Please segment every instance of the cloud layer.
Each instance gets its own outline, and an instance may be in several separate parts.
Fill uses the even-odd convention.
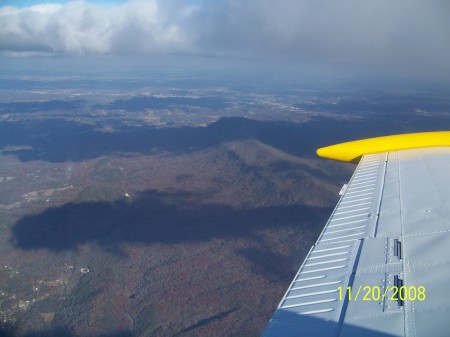
[[[5,7],[0,8],[0,50],[4,53],[19,53],[28,52],[70,54],[190,54],[248,56],[283,56],[304,60],[317,60],[353,64],[387,65],[406,64],[450,70],[450,6],[447,0],[366,0],[343,0],[339,1],[323,0],[217,0],[133,0],[123,4],[95,4],[83,1],[76,1],[61,5],[55,4],[43,4],[25,8]]]
[[[75,54],[103,54],[128,53],[137,54],[170,52],[187,49],[185,44],[188,40],[180,30],[182,18],[177,17],[177,13],[172,13],[155,1],[150,0],[126,3],[122,5],[100,5],[77,1],[62,5],[56,4],[43,4],[20,9],[12,7],[4,7],[0,9],[0,50],[15,52],[27,51]],[[181,12],[190,10],[183,8]]]

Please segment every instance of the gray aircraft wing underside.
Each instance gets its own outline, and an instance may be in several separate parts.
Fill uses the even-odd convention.
[[[450,147],[432,147],[382,153],[363,156],[350,181],[341,191],[341,198],[315,244],[311,249],[263,333],[263,337],[330,336],[415,336],[450,336]]]

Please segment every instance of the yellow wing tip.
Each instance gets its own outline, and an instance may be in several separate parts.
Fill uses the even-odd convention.
[[[450,146],[450,131],[437,131],[435,132],[429,132],[402,134],[379,137],[365,139],[342,143],[320,148],[316,150],[316,154],[321,157],[346,162],[357,162],[362,155],[418,148],[442,146]]]

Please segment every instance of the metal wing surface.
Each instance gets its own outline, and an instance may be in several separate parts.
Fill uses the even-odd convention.
[[[363,155],[349,183],[341,192],[342,196],[317,241],[310,251],[272,317],[262,336],[267,337],[324,336],[450,336],[450,147],[430,147]]]

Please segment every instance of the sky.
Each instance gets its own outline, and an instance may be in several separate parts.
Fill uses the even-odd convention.
[[[438,78],[449,78],[450,70],[450,1],[446,0],[272,0],[101,0],[71,1],[0,0],[0,55],[11,57],[36,56],[64,56],[79,57],[97,55],[139,55],[144,56],[167,55],[198,55],[212,57],[237,57],[274,60],[292,60],[299,62],[362,68],[409,73]]]
[[[70,2],[72,1],[70,0],[64,0],[56,1],[48,0],[50,1],[34,0],[0,0],[0,6],[14,6],[20,8],[46,3],[64,4]],[[123,3],[124,3],[128,0],[93,0],[88,2],[90,2],[91,3],[116,4]]]

